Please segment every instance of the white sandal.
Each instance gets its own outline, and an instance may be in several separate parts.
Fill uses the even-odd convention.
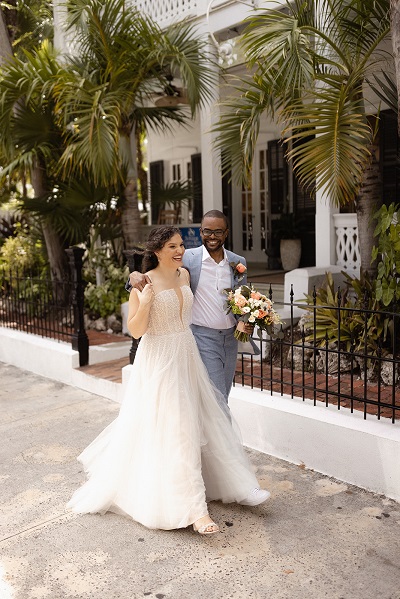
[[[203,525],[197,528],[194,523],[193,526],[193,530],[198,533],[202,535],[211,535],[220,532],[219,528],[217,524],[212,521],[208,523]],[[212,531],[207,529],[212,528]]]

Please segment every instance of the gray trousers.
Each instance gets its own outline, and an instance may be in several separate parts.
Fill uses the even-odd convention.
[[[218,330],[192,324],[191,326],[202,360],[213,383],[222,394],[227,402],[233,381],[237,359],[238,343],[234,336],[235,326],[229,329],[224,329]]]

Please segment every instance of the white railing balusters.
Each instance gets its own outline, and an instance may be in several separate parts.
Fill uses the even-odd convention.
[[[142,11],[151,17],[162,27],[182,19],[190,16],[195,17],[199,15],[199,3],[203,9],[204,0],[133,0],[133,3],[139,11]]]
[[[358,271],[360,267],[360,256],[358,238],[358,231],[356,213],[350,213],[348,214],[333,214],[336,236],[336,256],[337,254],[336,264],[340,266],[345,270],[351,272]]]

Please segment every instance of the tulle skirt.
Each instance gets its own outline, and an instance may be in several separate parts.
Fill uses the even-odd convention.
[[[118,416],[78,457],[88,476],[87,482],[75,492],[67,507],[77,513],[103,513],[110,511],[125,514],[148,528],[171,529],[186,527],[208,513],[206,501],[219,500],[228,503],[243,500],[258,484],[223,396],[217,391],[210,381],[190,329],[170,335],[144,335],[139,346],[127,389]]]

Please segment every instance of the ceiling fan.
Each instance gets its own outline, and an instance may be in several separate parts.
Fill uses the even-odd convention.
[[[167,75],[166,79],[168,82],[163,91],[155,95],[160,95],[154,102],[156,106],[161,107],[169,107],[176,106],[180,104],[189,104],[188,99],[186,94],[186,90],[182,87],[175,86],[172,82],[174,78],[172,75]]]

